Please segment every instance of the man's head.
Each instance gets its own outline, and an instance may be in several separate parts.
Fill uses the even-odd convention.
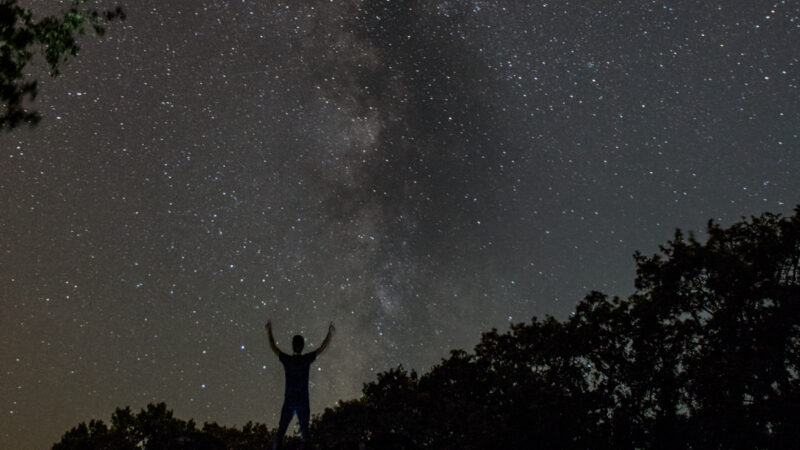
[[[304,338],[300,335],[295,335],[293,338],[292,343],[292,347],[295,354],[299,354],[302,352],[304,345]]]

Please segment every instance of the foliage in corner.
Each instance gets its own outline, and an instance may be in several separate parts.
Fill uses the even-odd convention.
[[[61,67],[69,58],[77,55],[80,49],[76,39],[90,28],[98,35],[102,35],[105,30],[103,24],[108,21],[125,18],[121,8],[102,12],[84,7],[85,0],[73,0],[71,6],[60,16],[49,16],[37,20],[30,10],[17,6],[17,0],[0,0],[0,103],[0,131],[13,129],[23,123],[33,125],[39,122],[40,116],[37,112],[26,109],[24,102],[35,100],[38,90],[37,80],[31,80],[26,72],[30,70],[28,66],[35,54],[39,54],[44,57],[51,76],[57,76]]]

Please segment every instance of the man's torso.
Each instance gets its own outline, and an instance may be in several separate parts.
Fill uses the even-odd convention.
[[[295,355],[281,354],[279,358],[284,367],[285,375],[285,401],[298,402],[308,402],[308,388],[310,367],[316,356],[315,352],[310,352],[302,355]]]

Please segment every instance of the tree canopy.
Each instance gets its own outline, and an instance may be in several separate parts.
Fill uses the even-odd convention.
[[[111,427],[107,426],[102,420],[91,420],[89,424],[81,423],[63,435],[61,441],[53,446],[53,450],[93,450],[98,449],[111,450],[143,449],[154,450],[220,450],[228,448],[234,448],[242,450],[257,450],[269,447],[274,433],[262,424],[246,423],[241,429],[221,426],[215,423],[207,423],[199,430],[193,420],[186,421],[173,417],[173,410],[168,410],[164,402],[150,405],[134,414],[129,407],[116,409],[111,418]]]
[[[624,299],[592,291],[566,321],[548,317],[514,325],[503,334],[494,329],[484,334],[472,354],[458,349],[423,376],[400,367],[379,374],[376,380],[364,385],[363,396],[327,409],[312,422],[312,447],[323,449],[367,448],[378,449],[579,448],[686,448],[719,449],[790,448],[800,441],[800,258],[800,205],[790,218],[766,213],[724,228],[709,221],[705,243],[679,232],[653,256],[637,255],[636,293]],[[194,431],[193,423],[177,426],[160,405],[137,422],[112,418],[111,432],[96,420],[69,431],[54,449],[104,448],[69,444],[101,442],[110,434],[122,432],[135,437],[125,441],[147,448],[164,448],[154,436],[161,432],[172,437]],[[242,436],[254,431],[251,423],[245,430],[222,433],[207,425],[202,432],[229,448],[252,448]],[[148,417],[158,417],[163,425],[147,428]],[[262,443],[273,433],[261,426]],[[117,410],[116,415],[131,418],[130,410]]]
[[[38,92],[38,82],[27,73],[30,69],[29,64],[36,54],[43,56],[52,77],[58,75],[61,67],[69,58],[77,55],[80,49],[76,39],[90,28],[99,35],[104,34],[103,22],[125,17],[121,8],[102,12],[82,6],[87,0],[73,0],[71,6],[59,16],[48,16],[37,20],[30,9],[19,7],[16,0],[0,0],[0,131],[14,128],[22,123],[35,124],[41,119],[35,110],[26,109],[24,102],[34,100]]]

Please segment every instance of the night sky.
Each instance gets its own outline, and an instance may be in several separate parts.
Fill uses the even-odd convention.
[[[363,383],[397,364],[424,372],[455,348],[472,349],[482,332],[549,314],[564,319],[590,289],[625,297],[633,292],[634,250],[652,253],[679,228],[701,232],[709,218],[725,225],[764,211],[790,213],[800,196],[800,2],[663,0],[659,1],[377,1],[134,0],[122,4],[129,18],[111,24],[105,37],[83,36],[81,55],[64,67],[62,77],[42,79],[35,107],[44,115],[41,125],[0,134],[0,448],[45,448],[82,420],[109,418],[115,407],[163,401],[181,418],[239,426],[251,420],[276,426],[283,392],[283,371],[267,344],[264,323],[272,318],[279,346],[289,352],[292,334],[302,333],[310,350],[320,343],[331,320],[338,327],[330,348],[311,368],[311,413],[359,395]],[[20,5],[55,13],[54,1],[28,1]]]

